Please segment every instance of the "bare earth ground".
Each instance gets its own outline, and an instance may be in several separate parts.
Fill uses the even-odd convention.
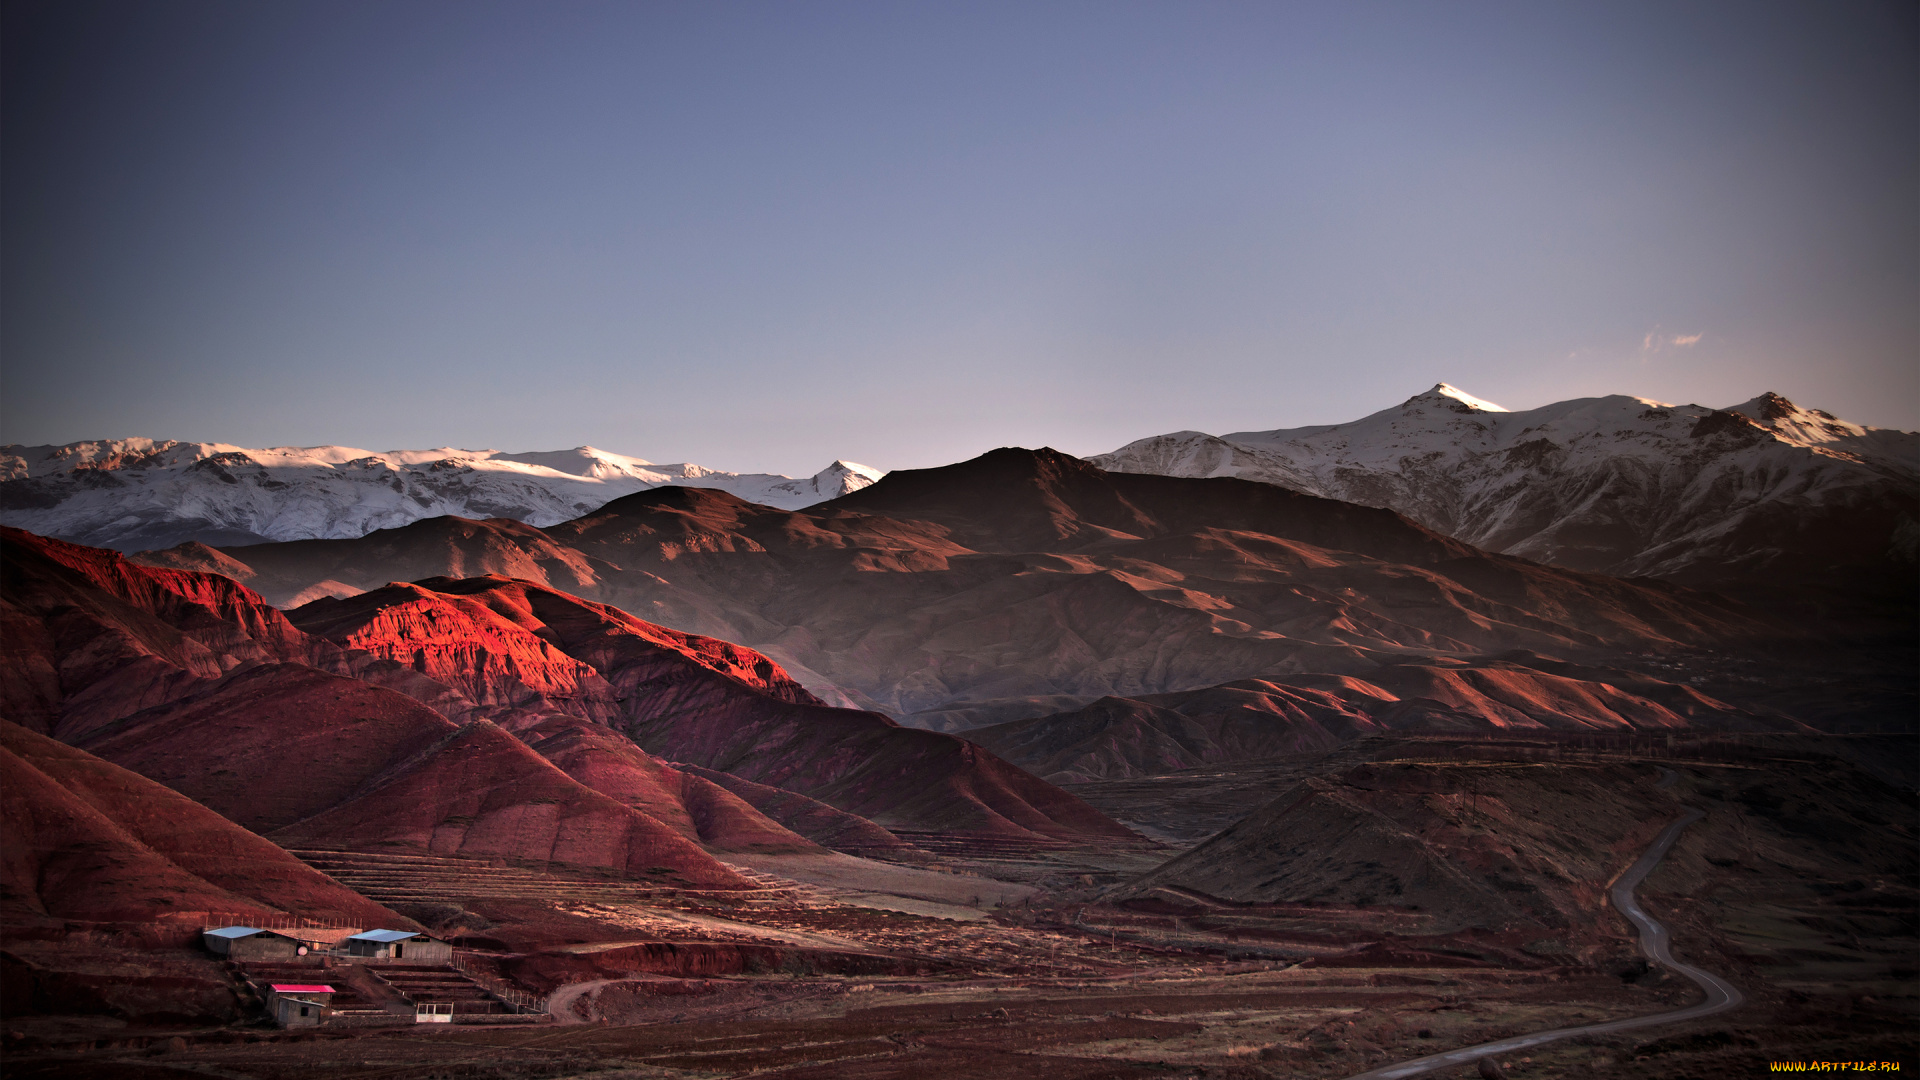
[[[567,1022],[504,1028],[441,1026],[365,1032],[281,1032],[247,1019],[229,1025],[32,1014],[10,996],[5,1038],[7,1077],[276,1078],[381,1077],[941,1077],[1343,1077],[1386,1063],[1525,1032],[1660,1011],[1695,1001],[1693,986],[1635,964],[1627,923],[1603,907],[1576,924],[1437,932],[1430,919],[1383,904],[1205,904],[1169,911],[1115,903],[1112,886],[1165,859],[1169,851],[1049,851],[946,863],[948,873],[847,859],[737,859],[768,887],[746,899],[711,894],[448,896],[469,926],[517,945],[490,958],[496,970],[532,991],[556,994]],[[1677,954],[1738,984],[1749,1003],[1719,1017],[1624,1035],[1561,1042],[1504,1062],[1511,1077],[1732,1077],[1764,1074],[1769,1060],[1886,1061],[1920,1069],[1920,904],[1916,903],[1913,797],[1834,761],[1775,749],[1734,760],[1637,761],[1616,756],[1513,769],[1513,755],[1484,747],[1430,772],[1443,780],[1475,773],[1477,797],[1525,814],[1528,784],[1566,769],[1625,770],[1651,792],[1663,766],[1679,779],[1645,797],[1707,810],[1641,890],[1641,902],[1672,931]],[[1095,803],[1203,835],[1206,814],[1232,821],[1285,781],[1348,774],[1358,763],[1413,760],[1405,743],[1211,777],[1212,808],[1183,800],[1181,778],[1079,789]],[[155,976],[220,975],[215,962],[164,949],[149,953]],[[8,953],[49,965],[73,954],[61,942],[7,942]],[[136,982],[139,952],[124,950],[104,981]],[[1466,826],[1497,820],[1483,805]],[[1238,789],[1249,806],[1224,806]]]

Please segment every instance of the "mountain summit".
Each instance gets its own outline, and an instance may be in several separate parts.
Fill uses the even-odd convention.
[[[1110,471],[1194,477],[1234,476],[1392,510],[1475,546],[1571,568],[1625,576],[1653,575],[1707,584],[1746,580],[1853,582],[1911,580],[1920,515],[1920,434],[1864,427],[1768,393],[1722,410],[1620,395],[1573,399],[1515,413],[1442,383],[1397,405],[1344,424],[1211,435],[1187,431],[1142,439],[1090,460]]]

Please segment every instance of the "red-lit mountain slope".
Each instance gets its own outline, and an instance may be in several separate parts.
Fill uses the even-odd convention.
[[[386,656],[410,658],[417,670],[463,682],[472,695],[524,703],[536,680],[541,702],[609,725],[649,752],[804,794],[889,828],[970,834],[985,838],[1054,841],[1131,839],[1130,833],[1065,793],[953,737],[901,727],[881,715],[824,706],[768,658],[722,641],[665,630],[619,610],[526,582],[483,577],[388,586],[353,598],[319,600],[290,613],[294,623],[334,642]],[[727,804],[736,812],[747,807],[729,794]]]
[[[220,913],[228,917],[285,913],[361,926],[407,926],[411,923],[298,861],[277,846],[159,783],[11,723],[0,722],[0,873],[0,918],[15,928],[47,920],[146,921],[164,917]]]
[[[278,601],[325,581],[375,589],[399,574],[511,564],[523,556],[551,572],[564,553],[594,571],[590,585],[557,585],[650,619],[752,645],[816,690],[926,726],[964,726],[1055,711],[1105,695],[1138,696],[1304,672],[1364,673],[1408,658],[1487,655],[1523,648],[1565,655],[1723,645],[1781,632],[1723,600],[1660,583],[1616,580],[1481,552],[1386,511],[1323,499],[1249,481],[1110,474],[1057,452],[1008,449],[945,468],[895,472],[866,490],[802,512],[779,511],[699,489],[659,489],[615,501],[586,517],[535,532],[514,523],[439,519],[357,539],[222,549]],[[206,552],[177,550],[144,557],[179,567],[207,565]]]
[[[0,650],[6,674],[0,681],[0,706],[6,718],[34,730],[68,738],[119,716],[172,698],[241,664],[305,659],[309,640],[255,594],[223,577],[133,565],[115,553],[53,541],[8,529],[0,531]]]
[[[575,861],[620,870],[670,867],[689,880],[718,885],[742,884],[695,843],[723,844],[677,828],[578,782],[484,719],[462,726],[404,693],[281,658],[300,655],[348,671],[371,670],[429,700],[453,699],[469,714],[487,707],[394,662],[308,636],[249,591],[224,578],[134,565],[116,555],[13,532],[4,537],[6,647],[13,662],[0,672],[0,700],[38,726],[179,790],[259,832],[284,830],[309,845],[358,848],[385,843],[523,859]],[[739,802],[684,778],[704,821],[759,848],[778,835],[788,848],[809,845]],[[692,821],[686,804],[666,800],[682,824]],[[364,812],[368,799],[386,800],[380,813]],[[396,805],[394,791],[411,792],[412,804]]]

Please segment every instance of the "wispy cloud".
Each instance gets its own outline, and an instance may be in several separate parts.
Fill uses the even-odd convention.
[[[1657,325],[1644,336],[1639,352],[1642,363],[1668,348],[1686,348],[1698,344],[1704,337],[1704,333],[1682,334],[1668,334],[1662,326]]]

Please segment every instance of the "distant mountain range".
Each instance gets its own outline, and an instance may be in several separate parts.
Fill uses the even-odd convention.
[[[1110,471],[1192,477],[1234,476],[1394,511],[1477,547],[1565,567],[1625,577],[1652,576],[1711,586],[1735,581],[1808,582],[1911,590],[1920,533],[1920,433],[1864,427],[1768,393],[1722,410],[1621,396],[1575,399],[1514,413],[1442,383],[1397,405],[1346,424],[1222,434],[1182,431],[1139,440],[1089,460]]]
[[[194,541],[215,544],[353,537],[431,517],[507,518],[547,526],[579,516],[623,495],[664,485],[692,485],[726,491],[753,502],[795,510],[857,490],[884,476],[884,471],[839,460],[809,478],[723,472],[688,463],[661,465],[584,446],[569,450],[512,454],[447,448],[376,453],[339,446],[253,449],[221,444],[133,438],[44,446],[0,446],[0,523],[79,543],[130,552]]]
[[[1704,586],[1810,584],[1903,591],[1912,583],[1920,544],[1920,433],[1864,427],[1768,393],[1722,410],[1619,395],[1570,400],[1515,413],[1444,384],[1351,423],[1213,435],[1188,430],[1146,438],[1088,460],[1108,471],[1186,477],[1236,477],[1395,512],[1476,547],[1563,567],[1625,577],[1652,576]],[[446,448],[378,453],[343,447],[247,449],[223,444],[121,439],[48,446],[0,446],[0,523],[69,541],[133,552],[195,541],[215,546],[316,539],[348,539],[434,517],[508,518],[542,528],[587,515],[620,497],[661,486],[703,487],[786,511],[809,507],[866,488],[886,473],[840,460],[809,478],[721,472],[690,464],[660,465],[591,448],[514,454]]]
[[[1201,479],[1110,473],[1053,450],[1002,449],[953,466],[893,472],[873,486],[810,509],[787,512],[700,488],[664,487],[627,496],[578,519],[541,529],[515,522],[437,518],[359,538],[221,547],[193,543],[135,557],[146,564],[222,574],[291,609],[297,625],[325,598],[388,590],[388,582],[493,574],[538,583],[681,629],[745,644],[766,654],[827,701],[886,713],[913,725],[954,730],[1075,708],[1105,695],[1129,698],[1302,673],[1354,673],[1370,680],[1383,665],[1529,649],[1563,656],[1726,647],[1787,632],[1722,599],[1660,582],[1629,582],[1480,551],[1392,513],[1233,478]],[[1593,712],[1605,726],[1671,721],[1637,704]],[[1370,706],[1327,715],[1329,725],[1372,724],[1376,711]],[[1466,723],[1495,726],[1479,712]]]

